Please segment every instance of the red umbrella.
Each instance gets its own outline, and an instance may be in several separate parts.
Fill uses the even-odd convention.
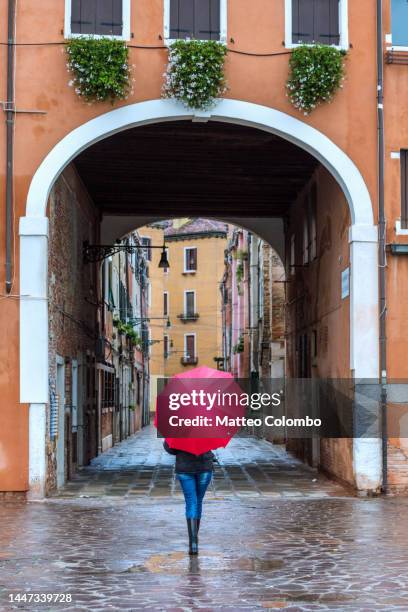
[[[202,366],[174,376],[158,396],[154,425],[166,435],[170,432],[177,433],[178,437],[169,436],[165,438],[168,445],[172,448],[198,455],[217,448],[226,447],[233,436],[241,427],[234,424],[235,418],[244,416],[245,408],[236,403],[228,406],[216,402],[216,398],[221,399],[220,393],[226,393],[240,396],[243,392],[234,379],[231,373],[219,371],[205,366]],[[169,416],[176,414],[169,411],[169,399],[171,395],[179,395],[186,394],[191,397],[194,392],[199,395],[200,391],[205,394],[211,394],[213,401],[210,412],[203,403],[181,407],[179,415],[206,419],[213,423],[205,427],[199,424],[183,426],[179,428],[168,428]],[[215,425],[216,416],[227,418],[226,424],[221,426]]]

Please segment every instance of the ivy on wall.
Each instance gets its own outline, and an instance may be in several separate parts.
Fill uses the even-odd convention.
[[[320,103],[330,102],[337,91],[342,85],[344,78],[344,60],[345,52],[332,46],[315,44],[317,45],[302,45],[294,49],[289,62],[290,72],[287,84],[288,95],[293,105],[306,115],[310,114]]]
[[[169,46],[169,59],[167,69],[164,75],[165,80],[162,92],[163,97],[177,99],[189,108],[205,110],[214,105],[216,99],[222,96],[226,90],[226,84],[224,72],[224,63],[227,50],[224,45],[216,41],[192,40],[177,40]]]
[[[100,102],[109,101],[113,103],[116,100],[126,99],[131,89],[130,67],[128,61],[128,49],[124,41],[109,38],[81,37],[70,39],[66,44],[66,50],[68,57],[67,67],[72,76],[69,85],[75,87],[76,94],[89,102]]]

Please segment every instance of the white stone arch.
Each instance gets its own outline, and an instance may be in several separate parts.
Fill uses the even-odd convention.
[[[53,184],[63,169],[82,151],[96,142],[126,129],[152,123],[183,120],[228,122],[255,128],[273,133],[309,152],[325,166],[341,186],[349,205],[351,218],[350,239],[351,274],[350,289],[350,368],[356,378],[377,378],[379,358],[377,229],[375,225],[371,199],[362,175],[351,159],[324,134],[302,121],[275,109],[239,100],[221,100],[210,112],[194,112],[173,101],[159,99],[124,106],[94,118],[70,132],[49,152],[35,173],[31,182],[27,199],[26,216],[20,219],[20,402],[30,404],[29,466],[30,489],[33,495],[43,496],[45,475],[45,418],[48,399],[48,313],[47,290],[48,235],[47,202]],[[361,489],[377,489],[381,475],[381,449],[379,443],[366,442],[358,441],[354,455],[356,476],[362,472]]]

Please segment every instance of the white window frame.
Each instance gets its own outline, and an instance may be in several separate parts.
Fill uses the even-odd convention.
[[[106,35],[96,34],[91,36],[97,39],[108,38],[128,41],[131,37],[130,25],[131,21],[131,4],[130,0],[122,0],[122,36],[112,35]],[[65,39],[74,38],[78,38],[86,36],[90,34],[72,33],[71,28],[72,0],[65,0],[65,12],[64,35]]]
[[[197,350],[197,334],[194,332],[184,333],[184,358],[188,360],[187,349],[187,337],[192,336],[194,336],[194,355],[191,357],[196,360],[198,351]]]
[[[400,51],[408,51],[408,46],[404,46],[392,45],[392,8],[391,3],[392,5],[392,0],[390,0],[390,15],[391,33],[385,35],[385,40],[388,45],[386,48],[387,51],[391,50]]]
[[[331,45],[338,49],[348,50],[349,46],[348,27],[348,0],[339,0],[339,19],[340,41],[340,45]],[[285,0],[285,47],[289,49],[298,47],[301,44],[292,42],[292,0]]]
[[[170,39],[170,4],[171,0],[164,0],[163,25],[163,33],[164,41],[165,45],[170,45],[178,39]],[[227,40],[227,0],[220,0],[220,35],[219,42],[226,44]]]
[[[188,247],[184,247],[183,258],[183,269],[184,273],[195,274],[198,270],[198,250],[196,246],[190,246]],[[193,249],[197,250],[196,251],[196,262],[197,266],[195,270],[187,269],[187,265],[186,267],[187,261],[186,254],[187,250],[191,250]]]
[[[163,316],[167,317],[169,316],[170,308],[169,295],[169,291],[165,290],[167,291],[163,291]],[[167,312],[164,312],[164,298],[165,294],[167,297]]]
[[[197,307],[196,300],[196,291],[192,289],[187,289],[189,290],[184,290],[184,297],[183,308],[184,316],[187,316],[187,293],[193,293],[194,297],[194,305],[193,314],[195,314],[197,312],[196,307]]]
[[[139,250],[141,250],[144,256],[145,260],[148,264],[152,262],[153,260],[152,241],[152,240],[151,236],[143,235],[139,236],[140,240],[140,244],[143,248]],[[142,241],[147,239],[150,241],[149,245],[144,245]],[[149,253],[145,252],[149,250]],[[149,257],[150,254],[150,259]]]

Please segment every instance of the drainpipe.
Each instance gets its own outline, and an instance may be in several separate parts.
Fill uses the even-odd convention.
[[[6,292],[10,294],[12,286],[12,262],[13,218],[13,164],[14,142],[14,123],[15,119],[14,110],[14,63],[15,41],[14,39],[16,11],[16,0],[8,0],[8,34],[7,57],[7,91],[6,114]]]
[[[380,363],[382,418],[382,445],[383,479],[382,490],[386,493],[387,485],[387,409],[386,405],[387,397],[387,365],[386,342],[386,317],[387,313],[386,302],[386,228],[384,182],[384,167],[385,149],[384,145],[383,72],[383,33],[382,10],[382,0],[377,0],[377,107],[378,129],[378,201],[379,223],[379,275],[380,309],[379,321],[380,335]]]

